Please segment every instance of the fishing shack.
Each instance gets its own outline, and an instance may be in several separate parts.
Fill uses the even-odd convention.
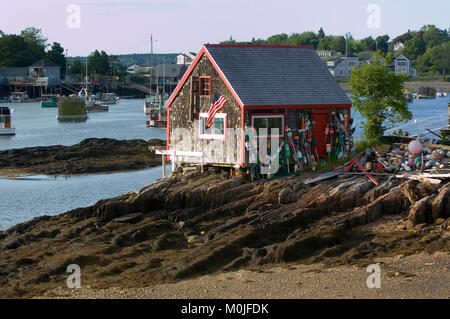
[[[168,114],[167,133],[167,150],[161,153],[170,156],[173,163],[179,163],[235,167],[249,167],[251,163],[249,152],[253,141],[265,140],[270,149],[271,142],[276,140],[280,146],[278,153],[286,158],[288,165],[300,167],[331,154],[340,155],[352,149],[351,128],[351,102],[312,47],[275,45],[244,45],[238,44],[226,45],[206,44],[202,48],[176,88],[166,104]]]

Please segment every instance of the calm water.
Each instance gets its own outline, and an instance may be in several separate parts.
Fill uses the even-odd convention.
[[[73,209],[92,205],[101,199],[116,197],[127,192],[138,191],[162,176],[162,167],[158,167],[146,170],[122,173],[76,176],[68,178],[62,177],[34,176],[21,179],[0,179],[0,225],[3,230],[21,222],[27,221],[35,217],[45,215],[53,215]],[[168,166],[167,170],[168,174],[172,168]]]
[[[399,127],[407,124],[408,125],[405,129],[411,134],[417,133],[417,125],[413,124],[415,120],[423,120],[432,117],[438,116],[443,113],[448,114],[448,103],[450,100],[450,94],[447,94],[447,97],[438,98],[434,99],[424,99],[414,100],[414,102],[408,105],[409,108],[413,115],[412,120],[406,123],[399,123],[394,126]],[[353,110],[352,112],[354,120],[354,125],[356,125],[362,121],[361,115],[357,112]],[[355,138],[361,138],[363,135],[363,128],[359,125],[355,133]],[[436,128],[441,122],[437,121],[439,122],[434,123]],[[429,127],[430,129],[435,127]]]
[[[145,125],[148,117],[144,113],[143,108],[144,100],[121,100],[120,104],[110,106],[109,112],[105,113],[88,113],[89,118],[86,122],[80,123],[61,123],[56,120],[57,112],[57,108],[41,108],[39,103],[2,104],[2,106],[8,106],[14,110],[13,117],[13,125],[16,129],[16,135],[12,137],[0,137],[0,150],[37,146],[62,145],[73,145],[78,143],[87,138],[111,138],[120,140],[141,139],[148,140],[153,138],[166,139],[166,131],[156,128],[147,128]]]
[[[130,191],[137,191],[163,175],[161,168],[157,167],[152,169],[134,172],[80,176],[67,178],[61,177],[55,178],[40,176],[16,180],[0,179],[0,224],[3,229],[42,215],[53,215],[79,207],[89,206],[101,199],[114,197]],[[56,109],[45,109],[40,107],[39,103],[20,104],[8,105],[15,109],[13,121],[16,128],[16,136],[0,138],[0,150],[35,146],[60,145],[73,145],[89,137],[124,139],[141,139],[148,140],[154,138],[166,139],[166,131],[154,128],[150,129],[145,126],[146,117],[143,112],[143,100],[122,100],[121,104],[111,106],[109,113],[98,113],[90,114],[87,123],[59,123],[56,119]],[[446,113],[449,97],[432,100],[415,100],[409,107],[413,114],[413,119],[422,119]],[[361,115],[353,111],[354,125],[361,122]],[[360,125],[355,134],[357,138],[362,136],[362,129]]]
[[[70,178],[61,177],[55,178],[43,176],[14,180],[0,179],[0,227],[7,228],[40,215],[53,215],[79,207],[89,206],[101,199],[114,197],[130,191],[137,191],[162,176],[162,169],[158,167],[153,169],[133,172],[70,177]],[[166,131],[155,128],[147,128],[145,124],[147,117],[143,111],[143,100],[122,100],[119,105],[111,105],[108,113],[90,113],[87,121],[83,123],[61,123],[56,120],[57,108],[41,108],[39,103],[5,104],[14,109],[13,124],[16,128],[16,136],[10,137],[0,137],[0,150],[37,146],[60,145],[72,145],[90,137],[122,139],[141,139],[148,140],[153,138],[166,139]]]

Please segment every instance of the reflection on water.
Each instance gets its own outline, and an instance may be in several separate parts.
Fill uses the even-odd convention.
[[[15,179],[0,179],[0,224],[2,229],[8,228],[14,225],[42,215],[53,215],[80,207],[85,207],[95,204],[98,200],[115,197],[128,192],[136,192],[162,176],[162,167],[158,167],[146,170],[121,173],[78,176],[68,177],[28,176]],[[172,167],[168,166],[166,171],[170,173]]]

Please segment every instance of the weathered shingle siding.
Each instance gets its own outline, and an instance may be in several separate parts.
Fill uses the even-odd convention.
[[[241,163],[241,140],[240,136],[232,136],[228,134],[226,141],[220,140],[207,140],[198,138],[198,130],[197,121],[189,121],[190,83],[188,79],[179,92],[170,106],[170,139],[169,143],[170,149],[175,149],[179,151],[192,151],[205,153],[204,163],[237,165]],[[220,91],[228,101],[224,106],[221,113],[227,113],[227,129],[238,129],[241,127],[241,110],[238,104],[206,56],[203,56],[189,77],[211,76],[211,83],[212,95],[207,97],[200,97],[199,109],[201,113],[208,113],[216,89]],[[189,134],[181,137],[175,134],[176,128],[185,128]],[[194,158],[190,158],[183,161],[192,163],[197,160]],[[190,140],[193,141],[191,148],[186,141]],[[229,134],[233,130],[228,130]],[[197,114],[195,119],[198,119]]]
[[[207,49],[245,105],[306,105],[351,104],[350,100],[330,73],[327,68],[313,49],[293,47],[260,47],[210,46],[206,45]]]

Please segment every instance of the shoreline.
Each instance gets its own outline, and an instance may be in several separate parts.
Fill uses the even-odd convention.
[[[408,256],[400,255],[393,257],[375,259],[374,262],[380,264],[381,274],[381,287],[370,289],[366,285],[368,274],[366,267],[351,265],[343,265],[335,267],[328,267],[323,264],[313,264],[309,265],[292,263],[255,268],[203,276],[193,279],[182,280],[172,284],[162,284],[146,287],[127,288],[115,287],[104,289],[95,289],[84,285],[79,289],[57,288],[34,298],[67,299],[243,299],[346,299],[414,299],[421,298],[430,299],[434,298],[445,299],[450,298],[449,261],[449,253],[436,252],[432,254],[426,253],[420,253]]]
[[[8,178],[13,178],[22,175],[70,176],[89,175],[89,174],[123,172],[138,170],[160,166],[162,158],[149,150],[150,146],[164,145],[165,141],[154,139],[148,141],[140,140],[121,140],[94,138],[90,138],[71,146],[65,146],[57,145],[42,147],[30,147],[19,149],[15,149],[0,151],[0,176]]]
[[[405,88],[410,88],[416,91],[421,87],[424,86],[428,86],[433,87],[438,91],[442,89],[443,89],[447,92],[450,92],[450,82],[438,81],[408,81],[403,83]],[[339,82],[339,84],[343,90],[347,93],[351,93],[352,91],[351,87],[349,86],[348,82]]]
[[[203,174],[200,170],[179,168],[166,178],[160,179],[136,193],[127,193],[114,198],[102,200],[91,206],[72,210],[56,216],[42,216],[0,232],[0,283],[0,298],[27,298],[38,297],[65,285],[67,265],[76,264],[82,268],[82,284],[100,290],[118,286],[122,289],[176,284],[190,279],[199,280],[205,276],[299,264],[332,267],[363,267],[381,258],[412,255],[423,252],[450,252],[448,243],[450,236],[450,184],[448,180],[437,185],[402,179],[383,179],[377,187],[364,177],[347,180],[334,179],[305,186],[305,176],[289,176],[273,180],[247,181],[244,176],[230,177],[228,171],[207,168]]]

